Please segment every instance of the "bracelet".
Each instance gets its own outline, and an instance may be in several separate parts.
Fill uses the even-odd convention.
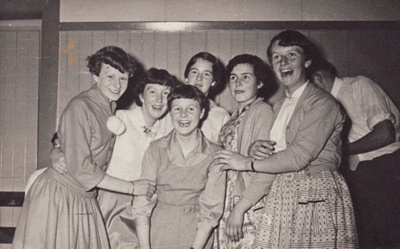
[[[255,159],[252,158],[251,161],[251,169],[253,172],[257,172],[256,171],[254,168],[254,163]]]
[[[130,181],[130,182],[133,186],[132,192],[131,195],[134,195],[135,185],[134,181]]]

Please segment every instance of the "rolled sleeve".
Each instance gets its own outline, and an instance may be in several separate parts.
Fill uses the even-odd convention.
[[[220,166],[216,165],[212,165],[208,173],[208,179],[205,188],[201,194],[199,199],[200,211],[198,215],[198,226],[215,227],[218,225],[219,221],[222,216],[224,206],[224,202],[226,183],[226,172],[220,170]]]

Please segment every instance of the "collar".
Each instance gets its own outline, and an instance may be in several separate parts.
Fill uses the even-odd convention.
[[[286,98],[290,99],[291,100],[295,100],[299,98],[301,96],[309,82],[308,79],[305,84],[304,84],[300,87],[297,89],[296,90],[296,91],[292,93],[292,95],[289,94],[287,90],[286,91]]]
[[[144,118],[143,111],[142,107],[139,106],[135,104],[133,104],[131,108],[131,112],[130,119],[133,124],[135,124],[135,127],[140,127],[142,128],[144,133],[147,134],[154,132],[157,132],[160,125],[160,121],[158,120],[152,125],[154,126],[148,127],[147,128],[146,123]]]
[[[336,77],[335,78],[331,92],[332,96],[335,96],[333,97],[337,98],[337,96],[341,87],[342,87],[343,83],[343,82],[340,78]]]
[[[92,85],[91,89],[94,94],[94,95],[98,102],[99,103],[111,109],[112,113],[114,113],[117,105],[115,101],[110,101],[104,94],[98,86],[97,83]]]
[[[200,129],[197,128],[196,133],[198,143],[197,144],[193,151],[189,153],[189,155],[185,158],[183,154],[181,146],[177,138],[177,135],[175,129],[166,137],[162,146],[168,150],[168,156],[172,163],[175,165],[183,167],[190,167],[190,165],[187,165],[186,162],[193,157],[196,157],[194,161],[199,161],[203,160],[212,153],[211,150],[210,144],[204,137]]]

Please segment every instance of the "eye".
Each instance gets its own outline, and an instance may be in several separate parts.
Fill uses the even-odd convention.
[[[273,55],[272,57],[273,61],[276,61],[280,59],[280,56],[278,55]]]
[[[193,75],[198,73],[198,71],[194,69],[192,69],[188,72],[191,74],[193,74]]]
[[[174,112],[180,112],[181,108],[179,107],[173,107],[172,110]]]
[[[288,54],[288,58],[290,58],[288,59],[296,57],[296,54],[292,52]]]
[[[230,75],[229,79],[230,81],[234,81],[237,80],[237,76],[235,75]]]
[[[206,72],[205,71],[204,76],[210,78],[208,77],[212,77],[212,74],[208,72]]]
[[[110,79],[114,79],[114,77],[115,76],[111,75],[106,76]]]
[[[170,91],[164,91],[163,94],[165,95],[169,95]]]
[[[149,90],[148,92],[151,94],[155,94],[157,92],[154,90]]]

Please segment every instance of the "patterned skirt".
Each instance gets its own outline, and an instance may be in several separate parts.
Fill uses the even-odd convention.
[[[302,171],[279,174],[276,178],[267,197],[266,204],[262,211],[254,248],[294,248],[298,249],[303,248],[357,248],[357,236],[353,208],[348,188],[342,176],[338,172],[324,171],[312,174],[303,169]]]
[[[226,231],[226,225],[228,218],[233,210],[235,205],[240,199],[240,197],[234,194],[237,182],[238,172],[236,171],[228,171],[228,176],[226,194],[224,211],[218,227],[215,232],[215,237],[213,247],[215,249],[249,249],[253,248],[254,241],[257,229],[258,220],[261,215],[261,201],[254,206],[249,209],[244,215],[243,226],[243,238],[238,241],[233,241],[227,236]]]

